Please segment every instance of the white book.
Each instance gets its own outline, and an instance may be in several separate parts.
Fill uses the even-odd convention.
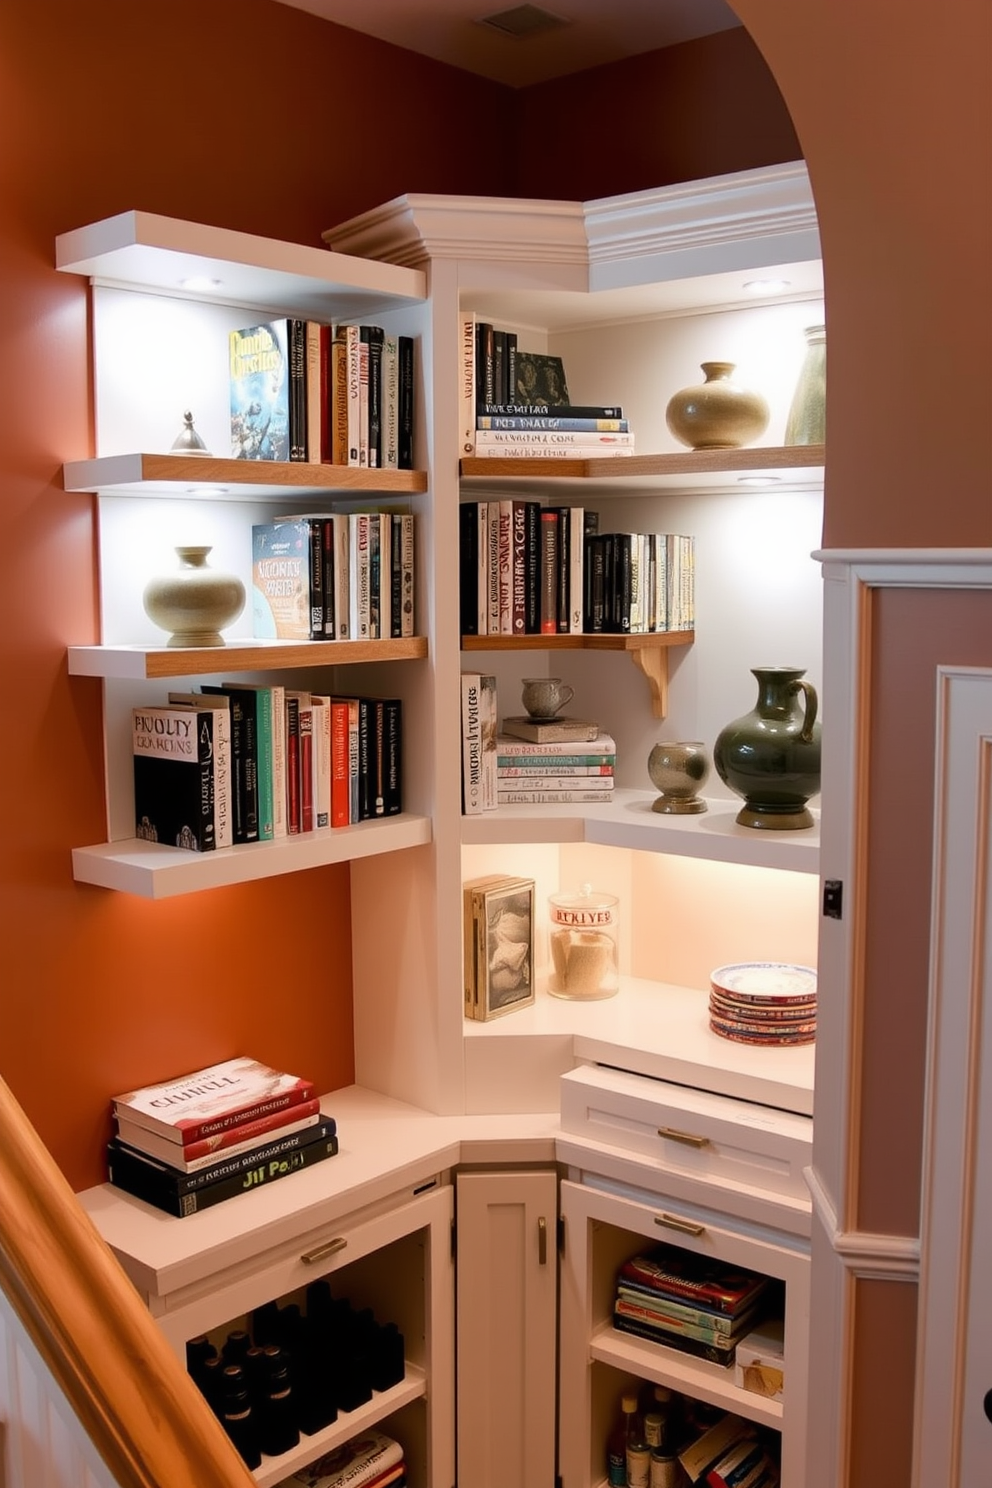
[[[383,341],[381,378],[382,382],[382,468],[398,469],[399,385],[398,354],[398,337],[386,334]]]
[[[378,513],[379,536],[379,638],[388,639],[392,632],[392,597],[393,585],[392,562],[392,515],[388,512]]]
[[[629,629],[632,634],[642,631],[642,548],[640,534],[632,531],[629,535],[630,547],[630,592]]]
[[[496,809],[498,802],[498,784],[497,751],[498,719],[497,680],[494,674],[481,674],[479,678],[482,742],[482,793],[484,810]]]
[[[498,504],[498,570],[497,575],[498,597],[498,634],[503,635],[513,635],[513,499],[501,499]]]
[[[570,510],[569,523],[569,633],[581,634],[583,629],[583,605],[585,561],[584,557],[585,541],[585,508],[573,506]]]
[[[233,824],[230,702],[228,698],[191,693],[169,692],[169,704],[188,707],[210,712],[213,717],[212,738],[215,847],[220,848],[233,845]]]
[[[312,694],[313,716],[312,744],[313,754],[313,780],[314,828],[330,827],[331,786],[331,696]]]
[[[350,640],[370,640],[370,546],[369,527],[370,517],[368,513],[349,513],[350,558],[349,579],[349,622]]]
[[[506,445],[481,446],[477,444],[476,455],[488,459],[510,458],[514,459],[535,458],[582,460],[593,458],[611,458],[632,457],[636,451],[632,448],[591,445],[580,447],[561,445],[544,445],[532,443],[518,446]]]
[[[482,702],[481,689],[481,673],[461,673],[462,773],[462,797],[463,815],[481,814],[484,809]]]
[[[340,512],[332,514],[333,584],[334,599],[333,610],[333,639],[346,640],[350,638],[350,556],[351,542],[349,514]]]
[[[476,321],[475,313],[467,312],[462,314],[459,329],[459,406],[460,456],[465,457],[474,455],[476,432],[476,392],[475,359]]]
[[[496,430],[476,431],[475,445],[477,454],[494,448],[533,446],[537,448],[555,448],[564,447],[583,451],[595,448],[634,448],[634,434],[626,433],[557,430],[542,431],[536,430]]]
[[[570,769],[559,775],[554,774],[549,771],[516,774],[500,770],[497,783],[497,799],[504,799],[507,795],[536,792],[545,796],[548,792],[567,791],[578,791],[612,792],[615,783],[612,775],[605,775]]]

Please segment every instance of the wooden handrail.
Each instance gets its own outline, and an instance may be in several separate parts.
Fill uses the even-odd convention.
[[[183,1365],[175,1355],[5,1083],[0,1078],[0,1282],[9,1302],[120,1488],[245,1488],[255,1482]]]

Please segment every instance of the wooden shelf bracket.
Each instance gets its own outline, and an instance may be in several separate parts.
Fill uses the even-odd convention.
[[[651,696],[652,714],[655,718],[663,719],[667,716],[668,698],[668,647],[641,647],[630,651],[631,660],[647,679]]]

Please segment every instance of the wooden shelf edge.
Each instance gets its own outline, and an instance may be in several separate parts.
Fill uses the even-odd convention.
[[[744,1390],[736,1385],[733,1367],[728,1368],[635,1336],[617,1332],[607,1323],[596,1328],[590,1341],[590,1355],[592,1359],[623,1369],[629,1369],[632,1361],[636,1361],[638,1370],[647,1377],[703,1399],[755,1421],[781,1430],[784,1417],[783,1404]]]
[[[813,470],[825,464],[825,445],[778,446],[672,452],[613,458],[572,459],[495,457],[468,457],[461,460],[461,474],[465,477],[503,477],[580,479],[619,479],[637,476],[663,477],[760,471]]]
[[[374,641],[283,641],[267,642],[252,640],[228,642],[224,647],[182,648],[101,645],[68,647],[67,655],[69,675],[127,680],[146,680],[185,676],[278,671],[322,666],[423,659],[428,655],[428,642],[424,636]]]
[[[407,813],[398,816],[359,823],[351,827],[327,828],[301,836],[232,847],[202,854],[133,839],[72,849],[72,862],[75,881],[151,899],[161,899],[186,893],[239,884],[428,844],[432,837],[432,819]]]
[[[695,638],[694,630],[625,634],[579,634],[500,636],[462,636],[462,651],[549,650],[576,649],[626,651],[637,668],[647,680],[653,717],[661,720],[667,716],[669,667],[668,658],[669,647],[693,645]]]
[[[245,461],[209,455],[196,456],[136,452],[64,463],[63,486],[67,492],[123,492],[153,494],[195,495],[199,488],[235,487],[238,494],[262,493],[271,497],[283,492],[294,496],[310,491],[391,495],[424,493],[429,487],[426,470],[375,470],[302,462]]]

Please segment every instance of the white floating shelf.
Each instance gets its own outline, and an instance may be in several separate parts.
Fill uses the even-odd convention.
[[[429,817],[402,815],[258,843],[239,845],[202,854],[131,838],[72,850],[74,880],[153,899],[247,882],[424,845],[431,841],[432,825]]]
[[[317,463],[240,460],[209,455],[195,456],[160,453],[124,453],[65,463],[63,470],[63,486],[66,491],[95,492],[106,495],[195,498],[206,497],[212,500],[263,501],[269,504],[286,498],[298,502],[303,496],[326,499],[332,496],[389,496],[419,494],[428,490],[427,472],[403,470],[371,470]]]
[[[256,1482],[263,1488],[283,1483],[287,1477],[331,1450],[382,1421],[404,1406],[426,1395],[427,1389],[425,1371],[407,1362],[405,1368],[405,1378],[401,1383],[384,1392],[374,1392],[371,1400],[350,1412],[341,1412],[333,1424],[312,1435],[302,1436],[298,1447],[278,1457],[263,1457],[262,1465],[253,1471]]]
[[[189,222],[140,211],[129,211],[58,236],[56,243],[56,266],[60,271],[89,276],[95,282],[232,305],[248,305],[273,312],[326,320],[369,317],[404,303],[415,303],[426,299],[426,277],[422,271],[312,247]]]
[[[229,640],[224,647],[177,648],[130,645],[89,645],[68,647],[68,674],[131,681],[185,676],[280,671],[312,667],[417,659],[427,656],[427,641],[424,636],[374,641],[264,641],[255,639]]]
[[[462,818],[462,844],[587,842],[721,862],[813,873],[819,872],[819,824],[796,831],[767,831],[739,826],[735,820],[741,802],[710,799],[707,812],[691,816],[663,815],[651,811],[655,793],[617,788],[612,802],[554,806],[514,805]]]

